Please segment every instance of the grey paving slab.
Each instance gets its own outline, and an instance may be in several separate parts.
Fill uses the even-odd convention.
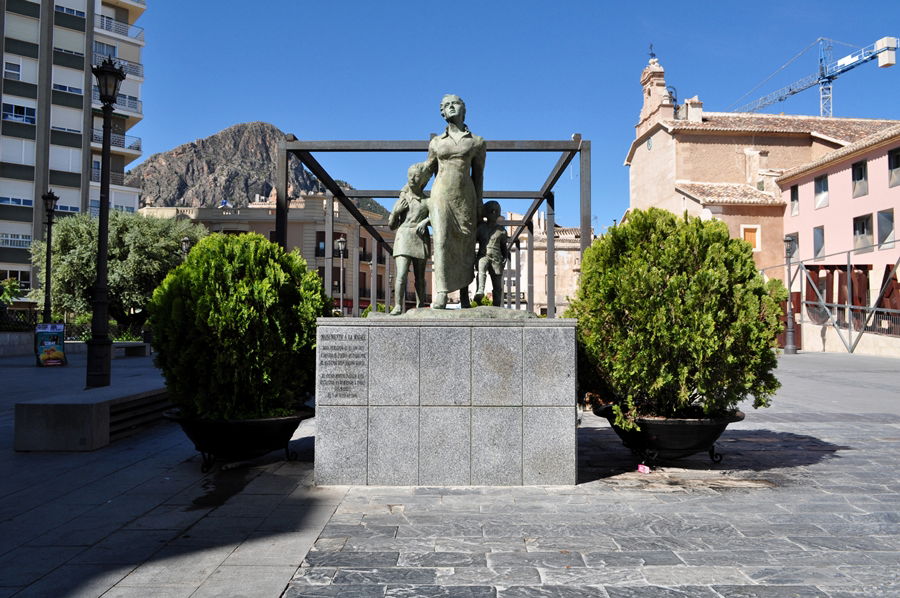
[[[217,598],[225,596],[235,597],[242,596],[278,596],[284,591],[297,566],[283,566],[246,565],[236,566],[224,564],[212,572],[191,596],[195,598]]]
[[[602,586],[561,586],[546,585],[542,586],[514,586],[506,588],[500,588],[497,595],[501,598],[579,598],[587,596],[606,598],[607,594]]]
[[[394,598],[494,598],[498,595],[496,588],[489,586],[427,586],[418,585],[414,586],[388,586],[384,596]]]

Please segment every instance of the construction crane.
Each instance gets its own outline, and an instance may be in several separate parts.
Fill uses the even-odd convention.
[[[763,97],[737,108],[734,112],[756,112],[768,106],[778,102],[818,84],[820,91],[820,116],[832,117],[832,83],[840,75],[854,68],[877,58],[879,67],[895,66],[898,43],[898,37],[883,37],[874,43],[858,50],[836,61],[832,61],[832,40],[825,38],[818,38],[819,48],[819,69],[817,73],[808,76]]]

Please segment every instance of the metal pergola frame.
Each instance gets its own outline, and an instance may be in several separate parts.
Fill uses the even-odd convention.
[[[519,246],[519,237],[526,227],[529,231],[527,248],[528,253],[527,294],[530,309],[534,310],[533,219],[543,202],[547,203],[547,317],[555,318],[555,202],[553,187],[577,154],[580,167],[580,249],[582,254],[591,242],[591,141],[582,139],[580,134],[573,134],[571,140],[556,140],[486,141],[487,152],[562,152],[540,189],[533,191],[485,191],[482,199],[524,199],[533,201],[509,239],[509,247]],[[312,154],[321,152],[427,152],[429,141],[414,140],[410,141],[301,141],[289,134],[284,141],[279,142],[276,177],[275,241],[286,248],[289,201],[287,195],[290,155],[294,156],[323,184],[332,197],[340,203],[377,242],[374,260],[384,251],[391,251],[391,246],[357,208],[350,198],[398,198],[400,190],[343,190]],[[326,253],[326,288],[330,288],[333,235],[333,204],[326,209],[325,241]],[[385,301],[389,305],[390,289],[386,288]],[[375,294],[375,285],[373,280],[369,287]],[[385,286],[389,287],[389,276],[385,276]],[[385,258],[386,269],[391,267]],[[374,279],[374,268],[369,276]]]

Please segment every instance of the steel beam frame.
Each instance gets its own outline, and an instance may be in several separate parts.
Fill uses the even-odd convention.
[[[287,230],[289,203],[287,195],[290,155],[295,157],[323,184],[331,198],[326,203],[326,284],[330,284],[333,240],[333,201],[338,201],[375,240],[374,261],[377,265],[377,256],[382,250],[390,257],[392,247],[358,209],[351,199],[365,198],[393,198],[399,196],[399,190],[343,190],[313,155],[314,152],[426,152],[430,141],[416,140],[299,141],[294,135],[288,135],[285,140],[279,143],[276,170],[276,187],[275,240],[283,247],[287,247]],[[532,312],[535,308],[533,297],[533,218],[542,203],[547,202],[547,273],[548,317],[555,317],[555,279],[555,250],[553,238],[555,223],[555,210],[553,188],[577,154],[580,158],[580,247],[582,252],[591,244],[591,154],[590,141],[582,139],[580,134],[574,134],[571,140],[486,140],[486,151],[507,152],[562,152],[541,188],[536,191],[484,191],[483,199],[528,199],[532,201],[523,219],[515,223],[517,227],[509,240],[509,248],[520,247],[519,236],[528,228],[528,305]],[[384,276],[385,304],[389,306],[390,288],[390,265],[386,258]],[[370,281],[373,304],[377,299],[375,285]],[[517,272],[516,292],[519,293]]]

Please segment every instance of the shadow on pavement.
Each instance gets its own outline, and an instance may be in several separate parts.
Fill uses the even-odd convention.
[[[716,449],[724,458],[719,464],[713,463],[705,452],[678,459],[658,462],[653,466],[670,467],[699,472],[714,471],[732,472],[751,471],[756,472],[780,470],[810,466],[835,457],[838,451],[851,450],[849,446],[837,445],[812,436],[761,429],[730,429],[725,431],[716,444]],[[578,429],[578,483],[582,484],[606,479],[636,470],[642,459],[623,444],[610,426],[599,427],[582,427]]]

